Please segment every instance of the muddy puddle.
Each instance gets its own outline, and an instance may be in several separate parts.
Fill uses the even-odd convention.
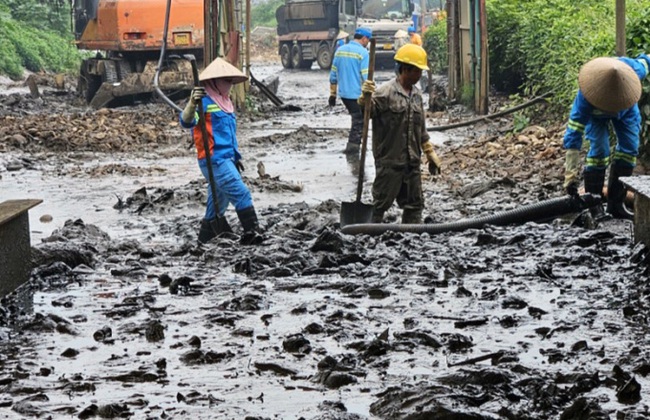
[[[436,235],[391,232],[378,236],[341,234],[338,222],[341,202],[355,199],[357,167],[342,154],[350,121],[342,105],[328,110],[326,71],[290,72],[275,66],[262,66],[253,73],[259,80],[277,73],[281,100],[299,106],[302,111],[278,112],[259,102],[264,112],[240,117],[239,139],[249,184],[264,231],[264,243],[252,246],[239,243],[240,226],[232,209],[226,214],[236,232],[199,247],[195,238],[204,207],[206,187],[181,129],[167,125],[156,143],[143,134],[111,126],[116,118],[105,118],[105,129],[122,133],[124,151],[109,153],[76,139],[75,131],[61,128],[54,144],[83,144],[82,150],[59,150],[41,139],[38,122],[23,116],[21,123],[3,124],[0,182],[2,199],[41,198],[44,202],[29,212],[35,266],[30,282],[1,305],[0,418],[351,419],[647,419],[650,359],[647,335],[648,249],[633,243],[630,222],[611,221],[594,228],[574,223],[575,214],[544,224],[484,228]],[[423,176],[428,217],[437,222],[476,217],[561,195],[561,127],[535,127],[513,136],[506,120],[433,135],[444,164],[441,177]],[[374,167],[369,153],[362,201],[369,203]],[[123,109],[107,115],[137,122],[139,109]],[[430,125],[446,124],[452,117],[445,115],[429,118]],[[397,221],[402,213],[395,208],[386,213],[389,221]],[[26,138],[24,147],[16,147],[17,133]],[[165,121],[164,107],[150,112]],[[80,126],[81,117],[71,117],[70,127]],[[378,72],[378,80],[390,78],[390,72]]]

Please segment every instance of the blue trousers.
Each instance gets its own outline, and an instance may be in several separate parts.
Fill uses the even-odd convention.
[[[213,161],[212,164],[213,175],[216,186],[217,194],[217,206],[216,208],[209,183],[208,170],[205,160],[199,161],[199,166],[203,175],[208,182],[208,195],[205,219],[210,220],[224,215],[230,202],[234,205],[236,210],[242,210],[253,206],[252,197],[250,191],[243,181],[241,176],[237,169],[233,160],[227,159],[217,163]]]
[[[616,165],[623,166],[632,167],[636,166],[636,158],[638,154],[639,144],[639,137],[641,125],[641,117],[637,104],[626,110],[617,118],[601,118],[595,117],[590,119],[585,132],[587,140],[590,142],[590,148],[586,159],[585,170],[605,170],[610,162],[610,147],[609,124],[610,120],[617,139],[617,143],[612,160]]]

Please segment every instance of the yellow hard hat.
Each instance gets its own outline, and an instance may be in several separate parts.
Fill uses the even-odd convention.
[[[425,50],[420,46],[413,44],[406,44],[400,48],[395,55],[394,59],[395,61],[411,65],[423,70],[429,70],[427,63],[427,55]]]

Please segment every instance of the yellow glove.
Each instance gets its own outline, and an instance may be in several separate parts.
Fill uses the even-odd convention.
[[[441,172],[441,161],[435,152],[431,143],[428,141],[422,145],[422,149],[426,156],[428,164],[429,173],[432,175],[439,175]]]
[[[571,195],[576,195],[577,193],[579,181],[578,178],[580,163],[580,150],[576,149],[568,149],[566,153],[565,160],[565,169],[564,182],[563,187],[566,192]]]
[[[205,88],[201,87],[194,87],[191,92],[190,99],[191,97],[191,103],[192,101],[195,105],[199,103],[206,94]]]
[[[372,94],[375,92],[375,88],[376,86],[374,81],[370,80],[367,80],[363,82],[362,87],[362,94],[363,94],[367,93]]]
[[[192,101],[194,100],[190,99],[181,114],[181,119],[184,123],[189,124],[190,124],[195,121],[196,115],[196,104]]]
[[[207,93],[203,87],[194,87],[190,94],[190,99],[181,114],[181,120],[187,124],[192,123],[195,119],[195,114],[197,105]]]
[[[357,100],[357,102],[361,107],[365,106],[365,98],[366,94],[372,95],[375,91],[375,82],[371,80],[367,80],[363,82],[362,87],[362,93]]]
[[[330,108],[334,107],[336,105],[337,85],[335,84],[330,84],[330,95],[328,99],[328,104]]]

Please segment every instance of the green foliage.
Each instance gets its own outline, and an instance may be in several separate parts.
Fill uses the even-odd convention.
[[[474,104],[474,89],[472,85],[468,83],[464,84],[461,88],[461,95],[460,100],[462,104],[469,108],[473,108]]]
[[[553,92],[551,103],[565,107],[570,104],[577,88],[576,76],[580,66],[593,57],[614,54],[614,2],[596,2],[589,0],[488,0],[487,4],[490,53],[490,78],[497,88],[508,91],[521,90],[526,96]]]
[[[650,9],[644,8],[632,17],[626,28],[627,41],[627,55],[633,57],[643,53],[650,53]],[[642,96],[639,102],[639,106],[643,121],[641,134],[642,146],[642,154],[646,161],[650,161],[650,125],[647,124],[650,122],[650,82],[647,77],[643,84]]]
[[[67,35],[70,31],[70,2],[62,0],[44,0],[40,1],[34,0],[0,0],[0,4],[6,6],[11,12],[11,17],[15,20],[30,27],[46,29],[57,32],[62,35]]]
[[[14,45],[12,42],[3,42],[0,43],[0,74],[4,74],[14,79],[19,79],[22,75],[23,70],[22,63]],[[4,40],[9,39],[8,31],[0,20],[0,38]]]
[[[530,125],[530,118],[523,112],[516,112],[513,116],[513,132],[518,133],[522,131],[522,130]]]
[[[276,27],[277,25],[275,14],[278,7],[284,4],[284,0],[265,0],[265,1],[251,8],[251,25],[252,29],[258,26]]]
[[[3,41],[0,45],[0,73],[16,79],[22,76],[23,68],[34,72],[43,71],[62,72],[78,68],[80,60],[80,55],[73,43],[73,39],[70,30],[70,21],[69,8],[66,3],[49,2],[40,2],[32,0],[17,1],[13,0],[0,0],[0,37]]]
[[[446,71],[448,64],[447,39],[447,23],[446,19],[435,21],[427,30],[424,35],[423,47],[427,52],[428,60],[433,73],[443,73]]]
[[[487,0],[490,65],[490,81],[497,89],[508,92],[519,92],[527,96],[551,93],[549,109],[559,118],[566,118],[577,89],[577,74],[583,64],[597,56],[615,56],[615,4],[613,0],[603,1],[581,0]],[[647,0],[626,0],[627,23],[626,28],[628,50],[626,55],[634,57],[641,52],[650,52],[650,13],[647,7]],[[644,87],[645,94],[640,104],[645,121],[650,115],[649,94],[650,88],[647,81]]]

